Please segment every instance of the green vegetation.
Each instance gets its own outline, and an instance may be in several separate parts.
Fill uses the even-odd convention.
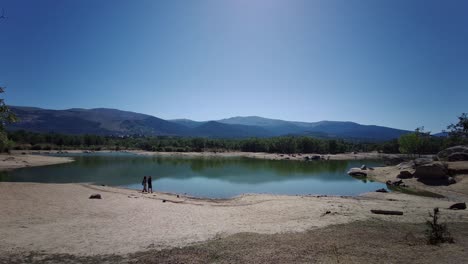
[[[11,112],[9,108],[5,103],[3,98],[0,98],[0,150],[1,152],[8,151],[12,147],[14,143],[10,140],[9,140],[6,132],[5,131],[5,126],[7,123],[11,123],[16,121],[16,116]],[[5,90],[4,87],[0,87],[0,94],[4,93]]]
[[[13,148],[19,150],[51,150],[84,149],[99,150],[103,149],[114,150],[129,150],[136,149],[150,151],[181,152],[195,152],[212,151],[217,152],[232,151],[280,153],[286,154],[303,153],[332,154],[348,152],[366,152],[377,151],[383,153],[402,153],[412,155],[433,154],[448,147],[460,144],[468,144],[468,123],[466,114],[461,115],[459,123],[447,127],[451,130],[448,137],[440,137],[430,136],[430,132],[424,132],[424,128],[418,128],[414,132],[403,135],[398,139],[382,142],[367,142],[337,139],[321,139],[308,136],[288,136],[265,138],[231,139],[218,139],[198,137],[155,136],[151,137],[143,136],[131,136],[121,137],[117,136],[83,135],[71,135],[52,133],[37,133],[20,130],[8,132],[8,136],[7,144],[2,144],[3,150]],[[4,114],[0,117],[5,121],[14,121],[14,117],[4,104],[2,99],[0,109]],[[7,138],[4,132],[3,139]]]
[[[292,154],[295,153],[317,153],[321,154],[338,153],[353,151],[372,151],[377,150],[379,145],[374,143],[368,143],[352,142],[341,140],[334,140],[319,139],[308,137],[296,137],[292,136],[265,138],[235,139],[221,139],[178,137],[163,136],[153,137],[132,136],[128,137],[121,137],[90,135],[68,135],[52,133],[47,134],[30,132],[21,130],[9,132],[9,137],[15,142],[14,149],[21,150],[49,150],[86,149],[99,150],[103,149],[122,150],[139,149],[149,151],[184,152],[189,152],[216,151],[214,152],[231,151],[262,152]]]
[[[424,127],[416,128],[415,132],[403,135],[399,138],[398,142],[399,146],[399,150],[401,153],[414,155],[417,154],[420,156],[422,154],[438,152],[440,148],[439,144],[432,145],[434,144],[429,144],[431,140],[430,132],[424,132]],[[435,145],[435,148],[430,147]],[[434,138],[432,141],[434,142]]]
[[[468,117],[467,113],[463,113],[457,118],[459,119],[458,123],[450,125],[446,128],[450,130],[447,137],[435,137],[430,135],[430,132],[424,132],[424,127],[418,128],[412,133],[410,133],[400,136],[397,142],[390,142],[384,143],[385,150],[395,151],[395,143],[397,143],[399,152],[402,153],[411,155],[432,154],[436,153],[448,147],[459,145],[468,145]]]
[[[466,113],[462,113],[458,118],[458,123],[449,125],[446,129],[449,129],[449,135],[450,145],[468,145],[468,114]]]
[[[428,230],[426,232],[428,243],[432,245],[437,245],[441,243],[454,243],[454,240],[449,232],[446,224],[441,224],[438,222],[439,218],[439,210],[438,208],[434,208],[434,210],[433,214],[429,213],[431,220],[426,221],[426,225],[428,226]]]

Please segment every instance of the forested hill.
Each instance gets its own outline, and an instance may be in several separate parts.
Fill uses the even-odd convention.
[[[325,121],[315,122],[297,122],[264,118],[255,116],[245,117],[236,117],[213,121],[198,122],[186,119],[167,120],[144,114],[105,108],[87,109],[76,108],[64,110],[53,110],[30,107],[11,106],[12,111],[19,117],[20,121],[8,126],[8,130],[23,130],[44,133],[50,132],[75,135],[82,134],[109,135],[119,136],[132,135],[157,136],[165,135],[189,137],[232,138],[267,137],[286,135],[305,135],[324,138],[335,138],[375,141],[390,140],[410,131],[379,126],[363,125],[352,122]]]

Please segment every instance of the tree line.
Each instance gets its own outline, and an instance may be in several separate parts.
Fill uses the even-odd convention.
[[[466,114],[462,114],[459,118],[459,122],[449,126],[448,136],[442,137],[431,136],[429,132],[425,132],[423,127],[417,128],[414,132],[402,135],[400,138],[384,142],[363,142],[338,139],[322,139],[304,136],[286,136],[267,138],[230,139],[194,138],[187,137],[157,136],[148,137],[140,136],[125,136],[127,137],[92,135],[71,135],[52,133],[38,133],[21,130],[15,131],[8,131],[4,136],[7,140],[1,146],[3,151],[12,149],[21,150],[67,150],[71,149],[112,150],[135,150],[177,152],[195,152],[212,151],[216,152],[231,151],[278,153],[288,154],[303,153],[334,154],[348,152],[367,152],[376,151],[384,153],[401,153],[414,155],[433,154],[450,146],[468,144],[468,118]]]
[[[103,149],[116,150],[130,150],[134,149],[150,151],[180,152],[227,151],[262,152],[291,154],[294,153],[308,153],[333,154],[354,151],[373,151],[379,149],[380,144],[374,143],[354,142],[338,139],[320,139],[303,136],[287,136],[267,138],[225,139],[199,138],[162,136],[154,136],[150,137],[136,136],[119,137],[115,136],[85,135],[71,135],[52,133],[38,133],[21,130],[8,132],[8,138],[14,143],[10,148],[18,150],[53,150],[84,149],[99,150]]]

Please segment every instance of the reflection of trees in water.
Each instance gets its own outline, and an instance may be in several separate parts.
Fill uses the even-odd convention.
[[[193,171],[202,172],[208,169],[212,169],[228,167],[244,167],[252,171],[270,170],[280,175],[299,174],[313,174],[323,172],[332,172],[332,173],[345,171],[348,165],[348,161],[315,161],[311,162],[291,161],[269,160],[245,158],[238,158],[234,159],[228,158],[220,158],[216,159],[195,159],[184,161],[189,163]]]
[[[0,171],[0,181],[8,181],[10,177],[9,178],[9,174],[5,171]]]
[[[355,181],[352,177],[346,176],[346,170],[351,166],[360,166],[360,161],[290,161],[255,159],[240,157],[200,157],[195,158],[179,157],[170,157],[123,155],[110,155],[104,156],[92,155],[73,156],[75,162],[50,166],[29,168],[0,173],[0,180],[19,181],[54,182],[95,182],[100,184],[119,185],[125,185],[139,183],[142,177],[151,175],[153,180],[168,178],[181,180],[197,177],[239,183],[245,183],[250,184],[311,178],[323,181]]]
[[[269,160],[246,158],[242,157],[228,158],[224,157],[216,158],[209,157],[203,158],[158,157],[155,162],[160,165],[158,175],[161,178],[168,177],[180,179],[189,178],[196,176],[216,179],[238,183],[260,183],[296,179],[312,178],[323,180],[334,180],[347,181],[354,180],[346,175],[346,171],[349,165],[349,161],[314,161],[308,162],[294,161]],[[170,175],[164,173],[166,166],[173,168],[182,172]],[[187,169],[190,171],[183,172]]]

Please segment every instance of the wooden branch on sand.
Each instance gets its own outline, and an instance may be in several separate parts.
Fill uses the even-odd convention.
[[[392,215],[403,215],[403,212],[399,211],[382,210],[370,210],[371,212],[375,214]]]

